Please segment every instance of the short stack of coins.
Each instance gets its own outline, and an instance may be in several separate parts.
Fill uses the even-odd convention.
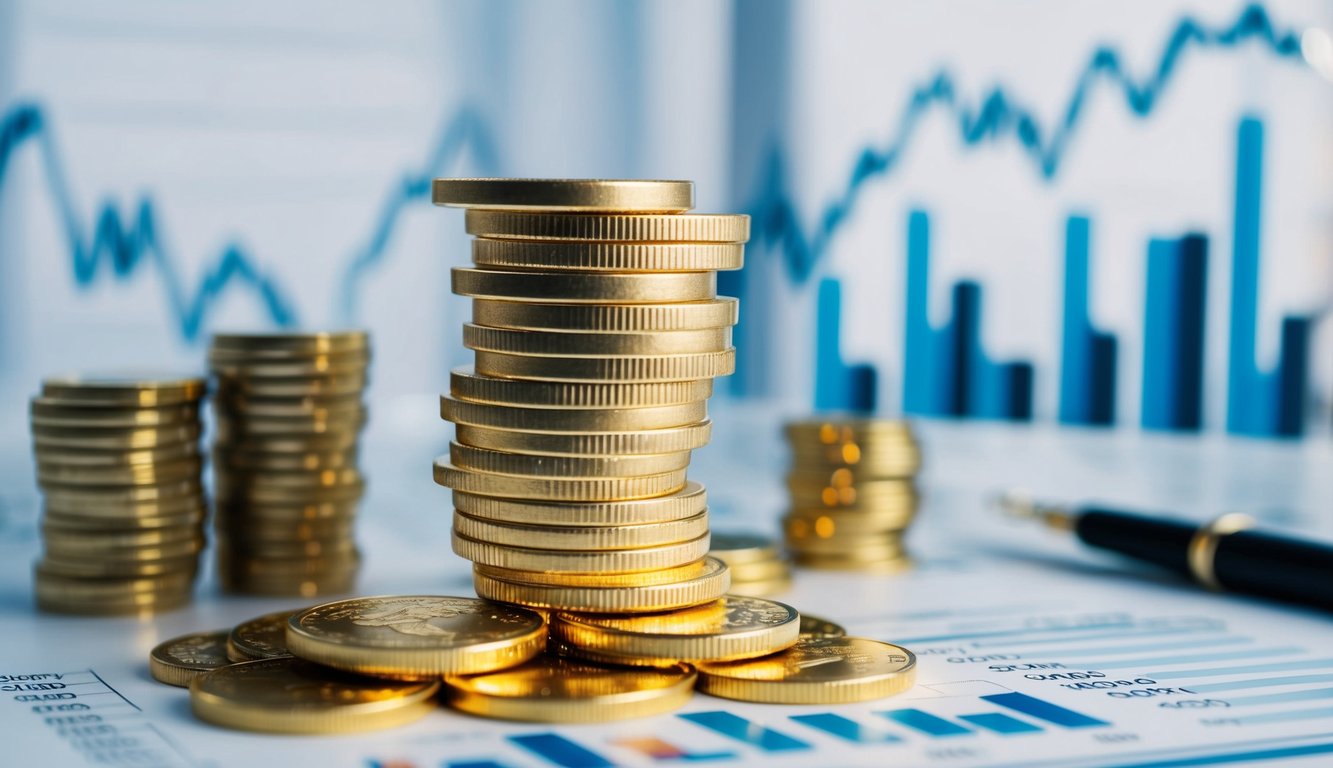
[[[910,564],[902,538],[916,514],[919,498],[914,479],[921,465],[919,448],[909,424],[899,420],[851,419],[789,422],[785,431],[794,458],[787,480],[792,507],[783,519],[786,544],[796,563],[804,567],[846,570],[896,571]]]
[[[792,580],[790,564],[784,556],[778,542],[772,538],[750,533],[713,531],[710,555],[726,564],[731,575],[730,594],[753,596],[771,596],[790,590]]]
[[[452,371],[450,393],[441,397],[441,415],[457,427],[449,455],[435,462],[435,480],[454,491],[453,551],[474,563],[474,584],[481,597],[547,610],[625,614],[679,609],[716,600],[728,590],[727,566],[707,556],[709,533],[705,491],[685,477],[692,450],[706,445],[712,427],[705,410],[714,377],[731,374],[735,359],[729,332],[737,317],[737,300],[715,296],[715,271],[741,268],[749,218],[741,215],[689,215],[694,189],[690,182],[484,179],[439,179],[434,186],[435,203],[465,208],[475,267],[453,270],[453,292],[472,298],[472,321],[463,328],[464,345],[475,352],[475,366]]]
[[[362,332],[284,334],[231,334],[214,336],[208,359],[215,382],[214,410],[216,421],[214,456],[216,510],[215,525],[220,578],[225,590],[243,594],[308,596],[348,592],[353,588],[360,561],[354,537],[354,520],[366,484],[358,468],[358,440],[368,414],[362,399],[370,357],[369,338]]]
[[[197,573],[207,506],[201,483],[199,406],[207,387],[203,378],[155,379],[90,377],[48,379],[30,405],[38,482],[45,498],[41,531],[45,550],[35,569],[36,604],[44,610],[80,614],[124,615],[167,610],[189,603]]]

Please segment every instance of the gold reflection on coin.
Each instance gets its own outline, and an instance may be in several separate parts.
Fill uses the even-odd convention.
[[[802,637],[794,646],[780,653],[761,658],[729,663],[701,662],[697,665],[700,675],[699,690],[720,697],[764,703],[787,704],[829,704],[867,701],[897,694],[910,688],[915,681],[916,657],[906,649],[876,640],[844,637]]]

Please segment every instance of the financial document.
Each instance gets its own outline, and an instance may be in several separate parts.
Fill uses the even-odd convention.
[[[39,545],[21,499],[25,466],[13,451],[6,453],[6,505],[0,521],[0,622],[0,729],[7,765],[216,766],[290,765],[586,768],[693,763],[716,765],[1191,766],[1255,763],[1326,765],[1333,760],[1333,620],[1319,612],[1206,592],[1085,549],[1052,533],[1001,519],[984,503],[991,493],[1018,485],[1059,501],[1093,499],[1196,516],[1245,509],[1273,524],[1327,537],[1333,454],[1325,440],[1293,445],[926,424],[925,508],[909,539],[917,566],[897,576],[799,571],[792,590],[776,599],[844,625],[850,633],[902,643],[918,655],[918,684],[900,696],[863,704],[830,706],[753,705],[697,694],[683,710],[656,718],[577,726],[501,722],[440,710],[408,727],[376,733],[326,737],[283,737],[224,730],[193,719],[186,690],[161,685],[149,677],[146,654],[159,641],[187,632],[222,627],[303,601],[223,597],[208,577],[191,607],[146,620],[63,617],[39,614],[32,608],[30,567]],[[447,494],[429,481],[430,448],[444,439],[437,431],[418,440],[398,438],[366,446],[373,485],[360,536],[366,557],[361,593],[473,594],[466,564],[449,552]],[[715,504],[715,528],[776,530],[782,466],[778,440],[759,441],[761,416],[746,423],[742,413],[694,463]],[[737,472],[736,456],[757,465]]]

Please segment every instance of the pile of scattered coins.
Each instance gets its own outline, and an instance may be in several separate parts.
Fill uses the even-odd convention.
[[[354,537],[354,518],[366,484],[357,466],[359,435],[368,415],[362,400],[370,357],[369,338],[363,332],[215,336],[209,352],[209,365],[215,380],[214,409],[217,421],[214,454],[216,510],[215,523],[220,578],[224,588],[236,593],[305,596],[350,592],[354,584],[360,560]]]
[[[915,658],[909,651],[880,641],[847,637],[841,627],[824,620],[800,616],[789,606],[759,598],[728,597],[683,611],[633,616],[553,613],[549,621],[538,611],[471,598],[436,596],[385,596],[336,601],[292,613],[268,614],[228,630],[184,636],[161,644],[150,654],[150,671],[160,682],[189,687],[192,709],[200,719],[227,727],[279,733],[340,733],[391,727],[412,721],[431,711],[439,698],[456,710],[484,717],[533,722],[598,722],[660,714],[684,705],[696,689],[720,697],[767,703],[826,704],[873,700],[910,688],[915,675]],[[554,650],[576,644],[603,662],[571,658]]]
[[[903,421],[863,419],[794,422],[787,425],[786,434],[794,458],[787,480],[792,505],[783,521],[787,547],[799,566],[812,568],[894,572],[911,564],[902,539],[917,511],[919,500],[914,478],[920,467],[920,450],[909,425]]]
[[[730,594],[757,596],[772,596],[786,591],[791,588],[792,577],[790,564],[783,555],[776,541],[756,534],[733,532],[724,533],[713,531],[710,555],[726,564],[731,575]]]
[[[49,378],[31,404],[31,425],[38,479],[44,498],[42,528],[44,555],[35,568],[36,603],[41,609],[66,613],[116,615],[168,610],[189,603],[198,569],[206,507],[201,478],[199,405],[207,386],[203,379],[88,378]]]
[[[714,600],[726,593],[730,579],[725,564],[708,557],[709,529],[704,487],[685,479],[692,450],[706,445],[712,428],[705,409],[714,377],[732,373],[735,360],[729,331],[737,317],[737,301],[715,295],[715,271],[741,267],[749,217],[738,215],[689,215],[694,190],[690,182],[467,179],[440,179],[433,184],[435,203],[465,208],[475,267],[453,270],[454,292],[472,298],[472,322],[463,326],[463,344],[476,354],[473,368],[453,371],[449,394],[441,397],[441,416],[455,425],[455,441],[435,465],[435,481],[453,490],[453,550],[474,564],[474,586],[481,597],[547,610],[628,614],[685,608]]]

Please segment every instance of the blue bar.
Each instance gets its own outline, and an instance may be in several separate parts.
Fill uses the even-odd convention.
[[[1228,697],[1228,701],[1234,706],[1256,705],[1323,700],[1328,699],[1333,699],[1333,688],[1324,688],[1322,689],[1312,689],[1238,697]]]
[[[811,749],[811,745],[777,731],[759,725],[729,712],[713,711],[678,715],[680,718],[697,724],[733,739],[756,747],[767,752],[776,752]]]
[[[840,346],[842,336],[841,325],[841,290],[838,280],[826,278],[819,283],[817,302],[815,364],[815,408],[822,411],[873,412],[876,399],[876,370],[868,365],[845,365],[841,357]]]
[[[1145,673],[1145,676],[1160,680],[1215,676],[1240,675],[1268,672],[1278,672],[1313,669],[1333,668],[1333,659],[1317,659],[1288,662],[1194,670],[1173,670]]]
[[[1307,318],[1284,317],[1281,330],[1280,363],[1276,376],[1277,398],[1277,414],[1276,435],[1282,437],[1298,437],[1303,433],[1305,420],[1306,384],[1308,377],[1309,344],[1311,332],[1311,320]]]
[[[1076,728],[1110,726],[1109,722],[1094,718],[1018,692],[988,695],[980,697],[984,700],[1022,713],[1035,718],[1068,728]]]
[[[1242,680],[1219,683],[1198,685],[1192,684],[1188,686],[1190,690],[1199,693],[1208,693],[1259,688],[1316,683],[1328,683],[1333,682],[1333,675],[1325,674],[1309,674],[1282,677]]]
[[[459,762],[447,762],[447,768],[506,768],[503,764],[492,760],[481,760],[477,761],[471,760]]]
[[[969,729],[950,721],[917,709],[900,709],[875,713],[908,727],[934,737],[946,737],[964,735],[972,733]]]
[[[929,416],[956,416],[956,400],[952,389],[956,382],[952,344],[947,342],[952,330],[952,323],[939,331],[931,326],[929,306],[929,274],[930,242],[929,219],[924,211],[914,210],[908,215],[907,230],[906,306],[903,378],[903,412]]]
[[[886,743],[903,741],[899,737],[888,732],[868,727],[842,716],[830,713],[811,714],[790,716],[792,720],[848,741],[858,743]]]
[[[970,715],[960,715],[959,719],[988,730],[1005,735],[1039,732],[1043,730],[1038,726],[1001,713],[982,713]]]
[[[1114,423],[1115,415],[1117,340],[1113,335],[1100,332],[1092,325],[1090,317],[1090,269],[1089,242],[1090,220],[1085,216],[1070,216],[1066,223],[1066,242],[1059,419],[1062,423],[1089,426],[1107,426]]]
[[[1178,240],[1153,239],[1149,245],[1145,313],[1142,420],[1144,429],[1194,431],[1202,427],[1202,388],[1203,376],[1207,241],[1200,235],[1188,235]]]
[[[614,764],[601,756],[555,733],[530,734],[509,736],[508,740],[562,768],[612,768]]]

